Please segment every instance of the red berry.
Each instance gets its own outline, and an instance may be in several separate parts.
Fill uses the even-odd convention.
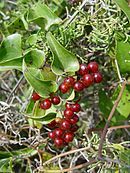
[[[63,83],[61,83],[60,87],[59,85],[59,90],[64,94],[68,92],[70,88],[67,84]]]
[[[72,108],[73,112],[78,112],[82,109],[81,108],[80,104],[76,103],[72,105]]]
[[[60,102],[60,97],[58,96],[54,96],[51,98],[51,102],[55,105],[58,105]]]
[[[69,104],[68,101],[65,105],[66,109],[71,109],[72,111],[72,104]]]
[[[68,77],[64,79],[64,83],[70,87],[72,87],[74,85],[75,79],[76,78],[74,78],[70,76],[71,77]]]
[[[79,126],[76,124],[72,126],[70,130],[70,131],[75,132],[79,129]]]
[[[74,113],[71,109],[66,109],[64,112],[64,114],[65,118],[69,119],[73,117]]]
[[[61,123],[60,126],[61,129],[64,130],[69,130],[71,127],[71,125],[69,121],[64,119]]]
[[[76,124],[79,120],[79,117],[76,115],[74,115],[73,118],[72,117],[69,121],[72,125]]]
[[[55,120],[54,120],[52,121],[48,124],[49,129],[50,128],[52,128],[56,127],[56,123],[57,124]]]
[[[90,72],[94,73],[98,72],[98,66],[97,62],[91,62],[88,64],[88,68]]]
[[[32,94],[32,100],[36,101],[40,99],[41,98],[38,94],[38,92],[37,94],[36,92]]]
[[[48,137],[52,139],[55,139],[55,133],[56,132],[52,131],[48,133]]]
[[[86,64],[80,64],[80,68],[78,72],[81,76],[82,76],[88,73],[88,69]]]
[[[56,128],[54,132],[56,137],[61,137],[63,134],[63,130],[59,128],[57,128],[57,130]]]
[[[71,132],[67,132],[64,137],[64,141],[67,143],[71,142],[73,140],[74,136],[75,135]]]
[[[102,79],[102,75],[99,71],[98,73],[95,73],[93,74],[94,78],[94,82],[96,83],[100,83],[101,82],[103,78]]]
[[[55,146],[59,148],[63,146],[64,142],[62,138],[55,138],[54,142]]]
[[[74,85],[73,87],[75,91],[79,92],[83,90],[84,89],[84,85],[81,81],[77,81]]]
[[[93,84],[93,76],[91,74],[88,74],[84,75],[82,79],[85,86],[87,87]]]
[[[42,109],[46,109],[45,110],[50,108],[51,107],[51,103],[50,99],[46,98],[48,99],[43,100],[40,104],[40,108]]]

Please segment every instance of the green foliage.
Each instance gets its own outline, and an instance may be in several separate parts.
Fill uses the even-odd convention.
[[[60,75],[66,73],[78,71],[79,67],[79,65],[78,61],[74,55],[67,50],[61,45],[59,44],[53,35],[49,32],[48,34],[47,32],[47,41],[50,48],[53,54],[53,56],[52,69],[55,74]]]

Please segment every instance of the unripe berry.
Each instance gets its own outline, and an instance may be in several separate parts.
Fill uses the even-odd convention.
[[[98,71],[98,66],[97,62],[90,62],[87,67],[88,67],[89,71],[93,73],[99,72]]]
[[[64,142],[62,138],[55,138],[54,142],[55,146],[59,148],[63,146]]]
[[[64,117],[67,119],[69,119],[73,117],[74,113],[71,109],[66,109],[64,112]]]
[[[81,108],[80,104],[76,103],[74,104],[72,104],[72,111],[74,112],[78,112],[82,109]]]
[[[73,87],[75,91],[79,92],[83,90],[84,89],[84,85],[81,81],[77,81],[74,85]]]
[[[54,96],[51,98],[51,102],[55,105],[58,105],[60,102],[60,97],[58,96]]]
[[[32,100],[36,101],[40,99],[41,97],[37,94],[39,93],[34,92],[32,95]]]
[[[71,132],[67,132],[64,136],[64,141],[67,143],[72,142],[74,137],[74,134]]]
[[[86,87],[88,87],[93,84],[93,76],[91,74],[88,74],[84,75],[82,79],[83,83],[85,86]]]
[[[61,92],[62,93],[64,94],[68,92],[70,88],[67,84],[63,83],[61,83],[61,86],[60,84],[59,89]]]
[[[93,74],[94,78],[94,82],[97,83],[99,83],[103,80],[102,75],[100,72],[95,73]]]
[[[43,100],[40,104],[40,108],[45,110],[50,108],[51,107],[51,103],[50,99],[46,98],[48,99]]]
[[[64,119],[61,123],[60,126],[61,129],[64,130],[69,130],[71,127],[71,125],[69,121]]]
[[[80,70],[79,68],[78,74],[80,74],[82,76],[88,73],[88,69],[86,64],[80,64]]]

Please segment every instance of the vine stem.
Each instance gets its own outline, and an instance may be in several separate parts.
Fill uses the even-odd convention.
[[[100,143],[99,143],[98,158],[101,159],[102,157],[102,150],[105,137],[109,126],[111,120],[117,107],[119,103],[125,88],[127,83],[125,80],[122,84],[122,86],[118,96],[115,102],[111,111],[109,115],[106,123],[102,133]]]
[[[79,12],[79,11],[80,10],[85,6],[88,1],[89,0],[84,0],[80,6],[79,6],[79,10],[78,10],[76,11],[75,12],[65,24],[65,28],[71,23]]]

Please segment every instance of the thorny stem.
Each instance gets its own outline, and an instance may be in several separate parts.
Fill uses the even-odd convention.
[[[109,126],[111,120],[117,107],[119,103],[125,88],[127,83],[125,80],[122,85],[122,87],[116,101],[115,102],[112,109],[110,113],[107,121],[104,128],[102,133],[100,142],[99,147],[98,154],[98,158],[101,159],[102,155],[102,150],[105,137]]]

